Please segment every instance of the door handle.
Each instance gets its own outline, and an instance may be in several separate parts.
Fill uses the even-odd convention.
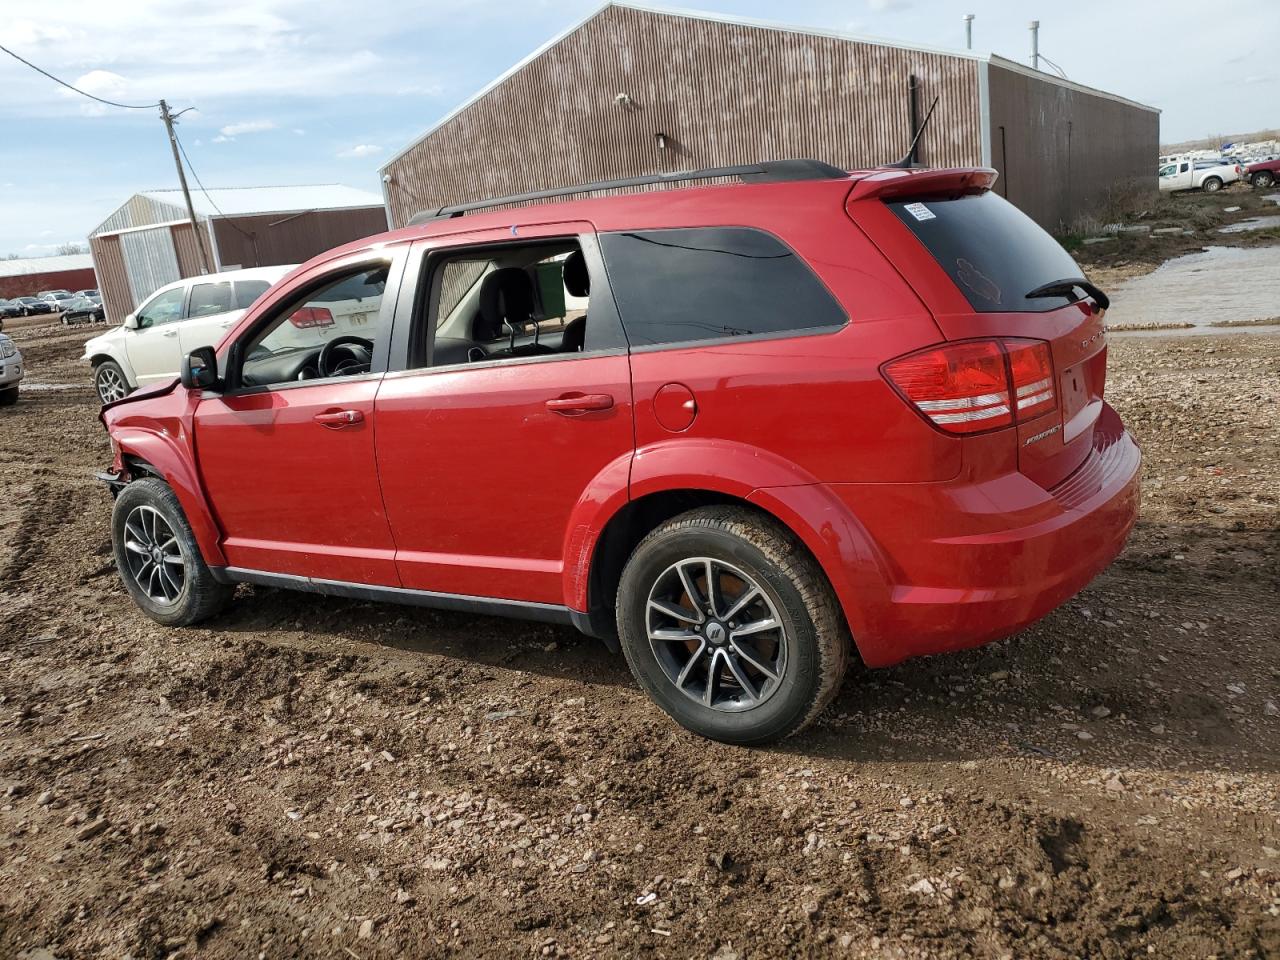
[[[614,405],[613,396],[606,394],[587,394],[589,395],[569,396],[549,400],[545,403],[547,410],[564,415],[576,415],[588,412],[608,410]]]
[[[361,410],[346,410],[327,411],[313,415],[313,420],[318,423],[330,429],[340,429],[347,426],[363,422],[364,416]]]
[[[178,335],[178,330],[167,330],[169,331],[164,331],[162,335],[167,338],[172,338]]]

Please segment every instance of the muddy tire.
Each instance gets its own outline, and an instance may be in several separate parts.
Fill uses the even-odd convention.
[[[1274,174],[1270,171],[1261,171],[1252,177],[1252,185],[1261,188],[1271,188],[1276,182]]]
[[[834,593],[818,564],[789,532],[771,519],[749,508],[720,506],[697,509],[675,517],[650,533],[636,548],[624,568],[615,605],[622,651],[637,682],[664,711],[690,731],[714,740],[739,745],[763,744],[793,735],[813,721],[837,693],[847,667],[851,644]]]
[[[112,541],[117,567],[126,590],[137,606],[152,619],[167,626],[185,626],[205,620],[220,611],[230,599],[235,588],[216,581],[203,559],[176,495],[167,484],[157,478],[143,478],[129,483],[116,499],[112,516]]]
[[[97,365],[94,369],[94,386],[100,400],[103,404],[120,399],[132,392],[122,369],[116,362],[107,360]]]
[[[1217,177],[1209,177],[1202,184],[1202,190],[1206,192],[1213,193],[1219,191],[1223,186],[1223,181]]]
[[[0,391],[0,407],[14,406],[18,401],[19,397],[19,386]]]

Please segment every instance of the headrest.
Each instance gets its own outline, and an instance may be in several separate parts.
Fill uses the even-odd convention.
[[[581,250],[576,250],[567,257],[563,265],[563,279],[566,290],[572,297],[589,297],[590,281],[585,258]]]
[[[524,269],[516,267],[499,268],[486,275],[482,283],[479,298],[479,312],[473,324],[472,337],[478,341],[491,341],[502,337],[504,321],[515,328],[533,321],[534,293],[531,279]]]

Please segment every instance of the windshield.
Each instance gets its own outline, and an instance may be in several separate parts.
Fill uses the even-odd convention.
[[[1058,281],[1085,277],[1081,269],[1057,241],[1018,208],[990,191],[980,194],[947,199],[894,202],[886,204],[923,245],[957,285],[976,312],[1047,312],[1073,302],[1070,296],[1027,297],[1039,288]]]

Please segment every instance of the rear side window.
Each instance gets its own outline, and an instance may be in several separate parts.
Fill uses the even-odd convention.
[[[226,282],[200,283],[192,286],[188,314],[189,318],[196,318],[224,313],[232,309],[231,283]]]
[[[270,284],[264,280],[236,280],[235,285],[235,309],[246,309],[269,288]]]
[[[1045,312],[1071,303],[1069,297],[1055,296],[1030,299],[1026,295],[1048,283],[1085,277],[1077,263],[1047,232],[1009,202],[991,192],[951,199],[892,202],[887,205],[923,244],[960,289],[976,312]]]
[[[610,282],[630,345],[643,346],[837,327],[848,321],[842,308],[800,257],[768,233],[746,228],[728,227],[608,233],[600,237]]]

